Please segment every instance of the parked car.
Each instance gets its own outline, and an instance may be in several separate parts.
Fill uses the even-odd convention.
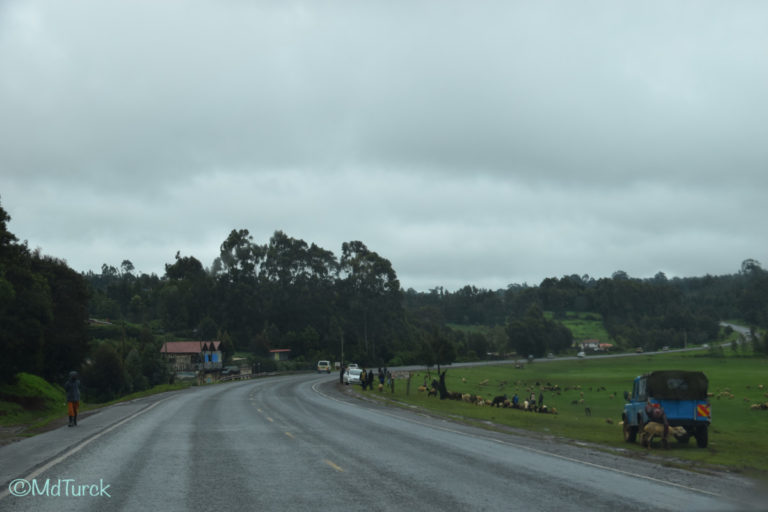
[[[329,361],[327,360],[321,360],[317,362],[317,372],[320,373],[324,372],[326,373],[330,373],[331,371],[331,366]]]
[[[358,368],[348,368],[343,375],[343,381],[345,385],[354,384],[360,384],[360,378],[362,370]]]
[[[549,359],[553,359],[554,358],[554,354],[550,352],[550,353],[547,354],[547,358]]]
[[[359,367],[357,363],[348,363],[347,366],[347,368],[352,369],[352,368],[356,369],[360,368]]]
[[[673,427],[684,427],[684,432],[675,436],[679,442],[686,443],[691,437],[695,437],[699,447],[706,448],[708,443],[708,428],[711,423],[711,415],[710,404],[707,396],[708,380],[704,373],[696,371],[666,370],[652,372],[635,378],[632,393],[624,392],[626,403],[622,415],[624,440],[630,443],[634,442],[648,420],[646,405],[649,401],[652,406],[661,406],[665,412],[669,425]]]
[[[584,358],[586,355],[584,351],[581,351],[577,353],[577,357],[580,358]]]
[[[225,367],[224,367],[221,373],[222,376],[235,375],[239,375],[240,373],[240,368],[237,366],[227,366]]]

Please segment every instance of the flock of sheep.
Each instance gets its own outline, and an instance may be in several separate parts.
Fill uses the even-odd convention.
[[[718,399],[734,399],[735,395],[731,391],[729,388],[725,388],[725,389],[717,393],[707,393],[707,397]],[[768,402],[761,403],[759,402],[755,403],[754,400],[745,397],[743,401],[750,403],[751,401],[750,408],[752,410],[768,410]],[[763,391],[765,386],[761,384],[757,386],[757,390]],[[764,393],[764,397],[768,398],[768,393]],[[746,388],[751,390],[751,386],[747,386]]]

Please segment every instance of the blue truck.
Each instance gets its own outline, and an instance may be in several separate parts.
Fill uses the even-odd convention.
[[[699,447],[704,448],[708,445],[708,429],[711,422],[710,404],[707,396],[708,386],[708,379],[703,372],[675,370],[665,370],[652,372],[635,378],[632,393],[624,392],[626,402],[622,415],[624,440],[631,443],[635,442],[638,432],[641,432],[648,420],[645,409],[647,403],[658,404],[664,408],[670,427],[679,426],[685,428],[685,434],[675,436],[680,443],[687,443],[691,437],[695,438]]]

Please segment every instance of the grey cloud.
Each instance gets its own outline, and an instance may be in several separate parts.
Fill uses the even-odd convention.
[[[481,7],[471,2],[116,2],[78,1],[65,3],[7,1],[0,10],[0,194],[21,235],[82,269],[123,260],[135,249],[138,268],[159,271],[178,249],[208,264],[229,229],[244,227],[264,242],[276,228],[338,252],[341,242],[357,238],[392,260],[400,274],[419,284],[538,282],[543,276],[574,273],[609,275],[612,271],[690,273],[729,272],[745,257],[759,258],[767,246],[754,238],[754,221],[767,213],[757,192],[768,185],[764,49],[767,7],[762,4],[567,2],[541,4],[490,2]]]

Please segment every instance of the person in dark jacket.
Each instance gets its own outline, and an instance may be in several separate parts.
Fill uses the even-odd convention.
[[[80,394],[80,383],[78,373],[72,370],[69,374],[69,379],[65,384],[66,395],[69,418],[68,427],[77,426],[77,417],[79,408]]]

